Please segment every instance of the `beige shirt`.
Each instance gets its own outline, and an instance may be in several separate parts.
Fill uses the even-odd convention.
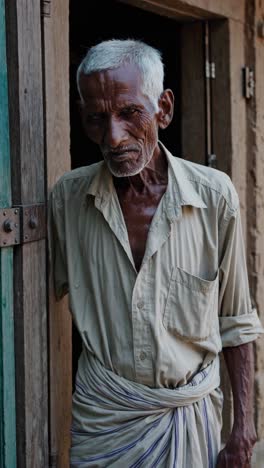
[[[111,175],[104,162],[77,169],[65,174],[56,184],[52,192],[50,202],[50,242],[54,276],[55,293],[58,300],[69,291],[69,303],[73,318],[82,338],[85,348],[96,356],[105,367],[126,378],[153,387],[172,387],[185,384],[198,371],[214,359],[223,346],[236,346],[256,339],[262,328],[256,312],[251,306],[237,194],[228,176],[222,172],[174,157],[165,149],[168,160],[168,187],[155,213],[149,232],[144,258],[139,273],[135,268],[126,227]]]

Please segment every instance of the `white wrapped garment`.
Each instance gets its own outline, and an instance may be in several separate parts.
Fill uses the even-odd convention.
[[[73,406],[71,468],[102,467],[130,468],[149,467],[184,468],[214,468],[220,447],[221,416],[222,406],[222,395],[219,389],[219,359],[217,358],[205,369],[201,371],[186,385],[175,389],[159,388],[151,388],[125,379],[106,369],[95,357],[84,350],[80,358],[81,361],[76,381],[76,390],[73,397]]]

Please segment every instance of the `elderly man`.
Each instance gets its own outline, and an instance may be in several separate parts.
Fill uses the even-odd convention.
[[[80,357],[73,400],[71,467],[110,467],[249,468],[253,445],[256,440],[253,418],[253,360],[252,343],[262,331],[256,311],[251,308],[240,220],[238,196],[228,176],[218,171],[173,157],[159,140],[158,133],[170,124],[173,113],[173,92],[163,88],[163,64],[158,51],[140,41],[126,40],[113,40],[100,43],[90,49],[79,67],[77,76],[83,124],[88,137],[100,147],[103,158],[102,162],[67,173],[56,183],[51,196],[51,228],[50,235],[55,289],[57,300],[69,291],[70,310],[83,342],[83,350]],[[230,376],[234,399],[234,425],[226,447],[220,452],[222,396],[219,386],[219,353],[222,347]]]

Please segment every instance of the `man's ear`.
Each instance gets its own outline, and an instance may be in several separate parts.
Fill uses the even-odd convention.
[[[171,122],[173,117],[174,107],[174,97],[173,93],[171,89],[167,89],[162,92],[162,93],[159,99],[159,107],[158,124],[160,129],[164,129],[168,127],[168,126]]]

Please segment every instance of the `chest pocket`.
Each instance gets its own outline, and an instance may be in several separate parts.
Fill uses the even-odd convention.
[[[179,268],[175,268],[171,277],[168,296],[165,307],[163,322],[164,327],[173,334],[179,335],[188,341],[199,341],[204,340],[209,336],[217,318],[218,308],[218,274],[214,281],[208,281],[192,275]]]

